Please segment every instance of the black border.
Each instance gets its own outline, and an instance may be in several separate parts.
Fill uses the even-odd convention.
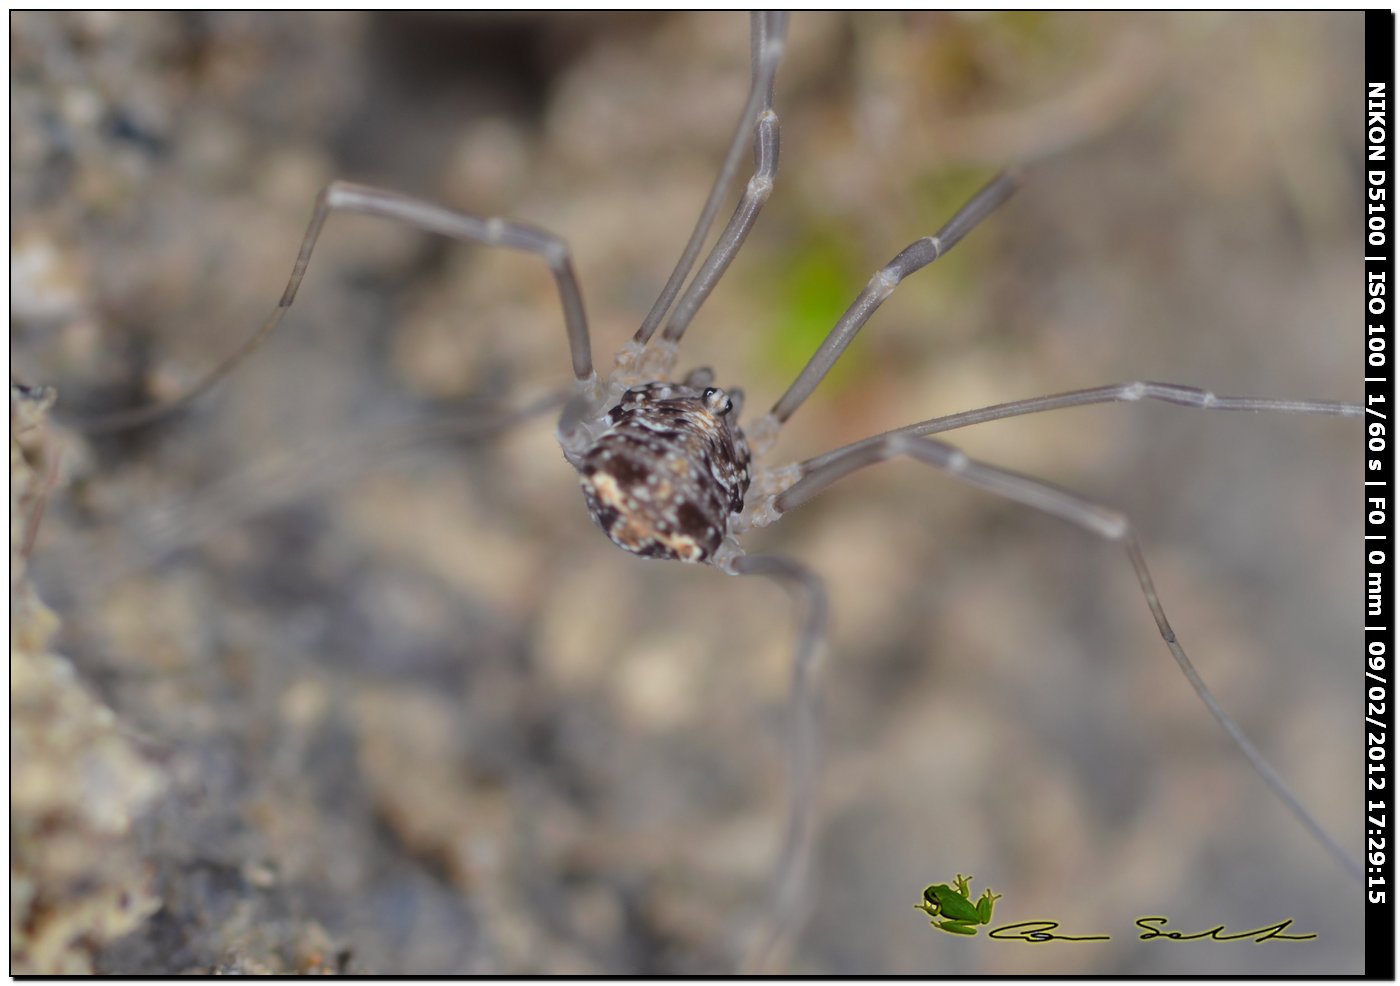
[[[1364,166],[1365,318],[1365,518],[1363,556],[1366,584],[1365,665],[1365,755],[1366,977],[1391,980],[1395,973],[1395,867],[1394,813],[1400,806],[1394,795],[1397,781],[1390,764],[1391,709],[1395,699],[1392,681],[1395,657],[1392,511],[1394,380],[1394,208],[1393,147],[1389,111],[1394,98],[1394,13],[1372,10],[1365,13],[1365,157]]]

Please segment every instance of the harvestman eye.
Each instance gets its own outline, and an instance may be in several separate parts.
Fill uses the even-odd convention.
[[[706,408],[713,414],[721,417],[730,414],[734,408],[733,402],[726,393],[718,388],[710,387],[704,390],[702,394],[702,400]]]
[[[790,588],[800,604],[791,674],[789,805],[772,882],[772,901],[747,950],[753,966],[796,930],[809,874],[818,767],[817,670],[828,621],[828,601],[821,577],[804,563],[782,555],[748,553],[743,542],[748,531],[774,523],[851,473],[891,459],[907,459],[977,490],[1061,519],[1092,537],[1117,545],[1161,636],[1161,652],[1172,658],[1220,728],[1316,844],[1359,880],[1361,868],[1315,818],[1214,697],[1187,654],[1149,567],[1150,546],[1145,546],[1131,517],[1092,500],[1022,474],[976,460],[943,440],[945,433],[980,423],[1092,404],[1153,401],[1202,410],[1359,417],[1362,408],[1342,402],[1225,396],[1182,384],[1132,381],[1020,399],[908,424],[789,464],[765,461],[779,432],[810,397],[867,322],[903,281],[946,255],[1034,177],[1028,168],[1013,167],[993,177],[940,227],[910,243],[874,271],[793,382],[771,407],[741,423],[743,393],[718,386],[707,367],[675,376],[683,337],[697,313],[735,259],[775,188],[781,140],[774,96],[789,22],[785,14],[764,13],[751,18],[752,71],[747,97],[713,186],[673,273],[633,336],[600,375],[595,363],[583,298],[567,244],[546,230],[498,218],[482,218],[381,189],[337,181],[326,187],[317,201],[281,300],[263,325],[187,392],[167,403],[115,414],[91,425],[93,431],[127,428],[158,420],[204,394],[263,344],[292,305],[325,224],[337,212],[359,213],[476,245],[513,251],[550,273],[558,296],[563,334],[560,356],[574,377],[557,422],[558,443],[577,474],[588,512],[607,539],[644,559],[706,564],[729,576],[763,576]],[[751,147],[754,160],[736,207],[706,253],[703,248]]]

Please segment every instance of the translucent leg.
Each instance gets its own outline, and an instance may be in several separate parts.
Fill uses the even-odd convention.
[[[587,324],[581,295],[566,243],[548,232],[497,218],[481,219],[385,190],[336,181],[325,188],[319,196],[291,274],[278,305],[261,327],[187,392],[167,402],[108,415],[79,425],[92,433],[109,432],[149,424],[190,404],[227,376],[262,344],[280,323],[296,295],[325,222],[332,211],[349,211],[375,216],[460,240],[532,253],[544,260],[554,276],[562,304],[575,377],[583,389],[592,389],[594,378]]]
[[[345,485],[368,473],[381,469],[398,454],[435,441],[468,443],[488,441],[563,405],[570,395],[552,392],[518,407],[488,409],[392,423],[368,433],[359,432],[324,441],[255,463],[173,503],[155,505],[121,521],[115,536],[129,542],[122,551],[105,556],[119,559],[115,564],[73,553],[52,552],[48,560],[55,570],[64,573],[57,599],[66,604],[94,599],[121,578],[153,568],[176,553],[201,544],[233,526]]]
[[[774,555],[737,556],[729,560],[723,569],[733,575],[764,575],[784,583],[802,600],[803,610],[792,666],[788,745],[790,787],[788,812],[774,874],[771,908],[751,937],[743,967],[749,972],[760,970],[776,948],[797,930],[803,916],[805,891],[809,876],[811,847],[816,811],[815,799],[820,740],[818,715],[819,693],[816,680],[818,652],[824,639],[829,609],[825,589],[820,577],[796,560]]]
[[[1363,877],[1361,867],[1319,824],[1219,704],[1192,664],[1171,626],[1159,598],[1133,527],[1124,515],[1033,478],[974,461],[959,450],[940,441],[896,433],[876,438],[799,465],[800,478],[772,499],[771,509],[758,523],[766,523],[798,507],[841,478],[861,468],[898,456],[907,456],[932,467],[964,483],[1055,516],[1125,548],[1146,601],[1162,637],[1181,670],[1207,708],[1263,780],[1318,843],[1360,882]]]
[[[1221,396],[1196,388],[1159,382],[1129,382],[1004,403],[934,418],[896,429],[830,452],[803,463],[804,468],[816,468],[851,450],[897,436],[926,436],[985,422],[1057,409],[1095,404],[1154,400],[1182,406],[1214,410],[1298,413],[1359,417],[1364,411],[1360,405],[1327,401],[1313,401]]]
[[[777,430],[808,397],[849,345],[859,331],[904,278],[932,263],[952,249],[961,239],[1009,198],[1019,184],[1019,174],[1010,170],[997,176],[979,191],[935,234],[915,241],[879,270],[842,316],[797,378],[768,414],[748,429],[760,452],[770,446]]]
[[[677,343],[700,307],[723,275],[743,244],[771,193],[778,163],[779,131],[777,114],[766,108],[756,124],[755,141],[756,169],[733,216],[721,234],[710,254],[678,303],[662,334],[665,341]]]
[[[725,158],[693,231],[672,274],[622,356],[636,357],[640,349],[652,336],[674,300],[700,252],[701,247],[719,209],[721,198],[738,168],[745,144],[759,116],[772,108],[775,77],[784,51],[788,15],[784,12],[756,12],[751,15],[752,76],[749,94]]]

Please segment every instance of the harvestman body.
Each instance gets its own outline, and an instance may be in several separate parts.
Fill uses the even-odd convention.
[[[824,588],[815,572],[785,556],[745,554],[740,542],[745,530],[766,526],[851,472],[893,457],[906,456],[973,486],[1052,515],[1124,547],[1165,644],[1202,700],[1254,768],[1317,841],[1359,880],[1362,871],[1307,811],[1218,704],[1193,667],[1166,618],[1132,524],[1123,515],[1029,477],[978,462],[932,435],[977,423],[1085,404],[1153,400],[1197,408],[1359,416],[1362,408],[1346,403],[1224,397],[1180,385],[1134,382],[1022,400],[922,421],[780,468],[761,464],[778,431],[808,397],[868,319],[904,278],[937,260],[1012,195],[1020,180],[1014,171],[996,176],[936,233],[913,242],[874,275],[785,394],[768,412],[741,428],[742,391],[717,387],[708,368],[674,378],[680,337],[735,256],[771,192],[778,162],[779,121],[772,108],[775,78],[784,47],[786,15],[752,16],[753,74],[746,105],[702,214],[667,285],[605,379],[594,370],[584,306],[566,245],[548,232],[495,218],[484,220],[382,190],[336,181],[322,192],[279,306],[257,332],[178,401],[108,417],[92,430],[113,430],[147,423],[191,402],[228,374],[274,330],[294,298],[326,218],[335,210],[373,215],[456,239],[533,254],[549,267],[560,295],[575,381],[559,419],[558,436],[565,457],[576,470],[592,517],[616,545],[643,557],[707,564],[731,575],[765,575],[790,585],[806,603],[792,666],[791,795],[783,845],[775,877],[776,900],[758,946],[760,954],[795,924],[812,826],[816,749],[814,662],[828,616]],[[756,164],[739,204],[700,268],[681,293],[753,132]]]

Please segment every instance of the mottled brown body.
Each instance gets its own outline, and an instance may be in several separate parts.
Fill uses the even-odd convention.
[[[607,415],[608,427],[585,454],[579,468],[581,484],[594,519],[615,544],[640,556],[695,562],[707,561],[727,536],[731,520],[741,512],[750,482],[750,451],[724,391],[713,387],[700,388],[679,383],[655,383],[627,390]]]

